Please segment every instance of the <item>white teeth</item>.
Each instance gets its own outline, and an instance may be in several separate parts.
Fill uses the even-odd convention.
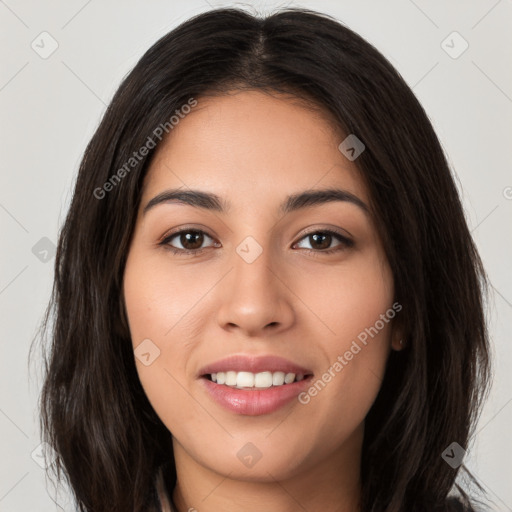
[[[237,385],[237,373],[234,371],[230,371],[226,372],[225,384],[228,385],[233,386]]]
[[[211,373],[211,380],[216,383],[239,388],[254,388],[265,389],[274,386],[280,386],[286,384],[290,384],[296,381],[300,381],[305,378],[305,374],[285,373],[280,371],[274,372],[266,371],[254,374],[254,373],[242,371],[240,372],[229,371],[225,372]]]
[[[284,380],[285,384],[289,384],[293,382],[295,379],[295,374],[293,373],[287,373]]]
[[[283,372],[277,371],[279,372],[274,372],[272,378],[272,384],[275,386],[282,385],[284,384],[285,376],[284,372]]]
[[[247,372],[239,372],[236,376],[236,386],[239,387],[254,387],[254,383],[255,377],[253,373]]]
[[[272,386],[273,379],[272,372],[262,372],[255,375],[254,380],[254,386],[257,388],[268,388]]]

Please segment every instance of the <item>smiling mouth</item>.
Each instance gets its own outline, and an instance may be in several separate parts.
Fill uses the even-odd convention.
[[[287,386],[294,383],[311,378],[313,374],[293,373],[287,373],[280,371],[270,372],[272,371],[266,371],[255,373],[244,371],[227,371],[202,375],[204,378],[217,384],[222,385],[236,389],[251,390],[261,390],[270,388]]]

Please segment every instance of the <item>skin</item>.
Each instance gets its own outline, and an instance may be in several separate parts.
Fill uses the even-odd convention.
[[[139,212],[124,274],[124,297],[134,349],[147,338],[160,350],[160,355],[147,367],[135,358],[140,381],[155,411],[172,433],[178,481],[172,497],[181,512],[194,508],[199,512],[227,511],[310,512],[360,511],[360,462],[365,418],[378,393],[390,350],[401,350],[396,320],[388,322],[318,394],[305,405],[295,400],[273,413],[257,416],[234,414],[211,400],[197,376],[203,366],[232,354],[279,355],[312,370],[317,380],[347,351],[360,332],[373,325],[394,303],[393,277],[371,215],[348,201],[333,201],[281,215],[277,209],[288,194],[334,186],[351,192],[369,206],[370,199],[357,168],[337,148],[345,137],[328,117],[286,97],[255,91],[245,91],[221,96],[199,98],[198,103],[161,144],[147,174]],[[143,214],[145,204],[164,190],[178,187],[213,192],[232,205],[228,212],[219,213],[176,202],[156,205]],[[189,243],[178,235],[168,242],[178,249],[205,248],[198,256],[174,254],[158,243],[179,227],[201,229],[208,236]],[[252,236],[263,250],[260,257],[248,264],[235,250],[247,236]],[[236,453],[249,441],[263,454],[251,469],[242,464]],[[353,239],[354,247],[346,247],[334,236],[323,244],[305,235],[334,229]],[[325,255],[324,250],[337,248],[341,250]]]

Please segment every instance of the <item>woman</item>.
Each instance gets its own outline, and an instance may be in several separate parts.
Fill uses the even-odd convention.
[[[379,52],[353,32],[327,16],[304,10],[285,10],[262,19],[234,9],[221,9],[197,16],[178,27],[152,46],[122,83],[84,154],[71,206],[59,239],[52,309],[55,319],[41,400],[43,437],[57,452],[57,474],[67,476],[80,511],[175,510],[385,512],[476,510],[456,479],[490,380],[489,347],[483,308],[485,273],[468,229],[450,170],[427,116],[402,78]]]

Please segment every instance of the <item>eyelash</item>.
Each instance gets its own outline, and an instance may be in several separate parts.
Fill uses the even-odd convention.
[[[354,246],[354,242],[340,233],[329,229],[318,230],[307,233],[301,237],[297,243],[310,236],[317,234],[331,235],[337,239],[341,243],[334,248],[326,250],[304,249],[307,253],[313,254],[315,256],[338,252]],[[212,239],[214,239],[203,230],[195,229],[182,229],[182,230],[174,232],[165,237],[158,245],[163,246],[174,254],[179,255],[185,255],[198,256],[202,254],[207,248],[196,249],[194,250],[178,249],[170,245],[170,241],[181,234],[188,233],[193,233],[202,234]]]

